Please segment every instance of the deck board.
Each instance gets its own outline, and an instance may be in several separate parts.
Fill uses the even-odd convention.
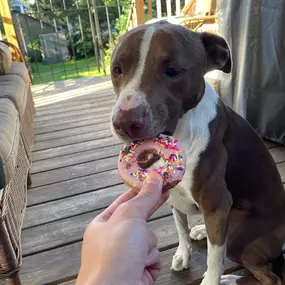
[[[54,200],[64,200],[64,198],[93,191],[94,190],[106,189],[107,187],[111,187],[118,184],[123,183],[118,175],[117,169],[108,171],[99,173],[74,179],[52,184],[30,189],[28,195],[28,206],[48,202]],[[112,177],[112,179],[109,178]]]
[[[67,154],[73,154],[80,153],[80,152],[88,150],[93,149],[93,150],[102,148],[108,146],[113,146],[117,144],[116,140],[112,137],[109,137],[105,138],[94,140],[80,142],[68,145],[57,147],[50,149],[42,150],[33,152],[33,161],[36,161],[50,158],[63,156]]]
[[[53,157],[42,160],[34,161],[32,167],[32,173],[36,174],[40,172],[45,172],[49,170],[53,170],[58,168],[62,168],[82,163],[100,159],[106,157],[114,156],[118,154],[118,152],[121,148],[120,144],[109,147],[104,147],[100,148],[100,151],[95,151],[92,149],[85,151],[81,151],[79,155],[74,155],[74,153],[69,154],[60,156],[60,160],[58,157]]]
[[[22,245],[24,256],[21,271],[21,277],[23,284],[40,285],[49,284],[74,285],[80,262],[80,255],[83,232],[90,221],[113,202],[115,198],[127,190],[127,186],[122,183],[117,171],[117,156],[121,147],[121,143],[111,136],[109,122],[111,109],[116,97],[112,89],[108,78],[104,77],[100,79],[80,79],[32,87],[37,109],[35,128],[36,135],[33,156],[32,176],[33,180],[32,188],[28,190],[28,201],[22,234]],[[170,207],[165,205],[151,217],[148,224],[158,237],[158,243],[162,258],[162,269],[159,279],[156,284],[163,285],[177,284],[175,285],[199,284],[206,267],[206,242],[193,242],[193,250],[190,269],[176,274],[170,270],[171,261],[176,249],[178,241],[177,233]],[[265,143],[277,165],[283,182],[285,182],[285,148],[273,142],[267,141]],[[202,223],[203,219],[200,212],[194,209],[192,218],[189,222],[190,226]],[[242,268],[227,259],[226,264],[226,273],[233,272]]]
[[[56,139],[70,137],[75,135],[88,133],[91,132],[95,132],[103,130],[107,130],[109,131],[110,126],[109,122],[107,123],[97,124],[95,125],[93,121],[90,125],[85,125],[80,127],[76,127],[59,131],[50,132],[42,134],[37,134],[35,142],[38,143],[38,142],[47,141],[51,141]]]
[[[68,218],[54,221],[49,223],[37,226],[32,230],[28,229],[24,229],[22,233],[23,243],[22,242],[24,256],[32,254],[38,252],[61,246],[67,244],[80,241],[82,240],[83,233],[88,223],[92,221],[95,217],[103,211],[106,207],[85,213],[72,217],[72,219]],[[154,213],[150,220],[150,221],[154,220],[152,228],[159,228],[161,223],[165,217],[172,215],[170,207],[168,205],[164,205],[164,206]],[[176,234],[173,230],[173,223],[172,218],[164,220],[172,225],[168,230],[172,236]],[[195,221],[200,222],[201,217],[196,214]],[[156,219],[160,219],[159,221],[155,221]],[[172,241],[169,238],[168,242]],[[175,237],[175,243],[176,241],[176,235]]]
[[[97,122],[107,122],[109,119],[109,114],[111,110],[111,108],[107,109],[108,108],[98,111],[91,110],[87,110],[84,112],[80,111],[75,114],[63,114],[65,115],[59,118],[52,117],[51,119],[47,119],[35,122],[35,127],[38,128],[42,128],[48,126],[66,123],[85,120],[90,118],[93,119],[94,124]]]
[[[60,181],[64,181],[101,172],[114,169],[117,167],[117,160],[113,155],[112,157],[106,158],[70,166],[64,168],[53,170],[43,173],[38,173],[34,175],[33,182],[33,187],[36,187],[49,184],[55,183]]]
[[[36,151],[48,149],[55,147],[63,146],[77,143],[83,141],[88,141],[92,140],[108,138],[108,137],[112,136],[110,130],[106,129],[102,130],[99,130],[95,132],[89,132],[76,135],[50,140],[38,142],[35,143],[34,147],[34,151]]]
[[[78,128],[89,125],[99,126],[97,125],[109,123],[109,120],[106,120],[106,118],[102,118],[95,120],[93,116],[93,115],[86,116],[83,114],[81,118],[81,119],[76,118],[73,120],[68,121],[70,122],[62,123],[61,121],[56,124],[52,124],[37,128],[35,125],[35,133],[36,135],[41,134],[45,134],[53,132],[58,132],[76,128]],[[95,124],[96,121],[96,125]]]

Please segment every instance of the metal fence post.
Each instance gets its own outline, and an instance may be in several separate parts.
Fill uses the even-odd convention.
[[[99,46],[99,50],[101,62],[102,68],[105,75],[106,75],[106,71],[104,59],[104,50],[101,33],[99,20],[97,10],[96,4],[95,0],[92,0],[93,9],[95,22],[96,31],[98,39]]]

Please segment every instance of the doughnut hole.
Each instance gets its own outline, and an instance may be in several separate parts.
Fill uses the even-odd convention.
[[[140,168],[145,169],[146,169],[152,166],[155,162],[159,161],[161,157],[158,155],[156,150],[152,149],[150,150],[145,150],[140,153],[137,157],[137,163]]]

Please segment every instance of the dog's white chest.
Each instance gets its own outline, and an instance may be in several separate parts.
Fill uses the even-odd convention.
[[[170,191],[170,196],[168,202],[174,207],[186,214],[190,211],[190,207],[194,202],[191,192],[194,176],[194,172],[199,163],[200,156],[205,150],[210,140],[210,134],[209,125],[216,116],[217,114],[217,110],[218,96],[212,87],[207,82],[205,92],[205,93],[200,103],[193,109],[189,111],[180,119],[173,137],[178,139],[184,152],[186,153],[187,161],[187,165],[183,179],[175,188]]]

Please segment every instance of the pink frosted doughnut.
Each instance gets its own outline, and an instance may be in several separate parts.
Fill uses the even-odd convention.
[[[154,139],[148,140],[136,141],[127,146],[126,145],[121,149],[118,162],[118,168],[119,174],[123,181],[129,186],[133,188],[140,189],[142,186],[144,180],[151,171],[158,173],[162,176],[164,183],[163,190],[168,190],[172,188],[181,181],[185,171],[186,163],[186,157],[181,148],[178,141],[170,136],[160,135]],[[147,164],[144,168],[138,164],[138,159],[145,154],[149,161],[158,156],[162,158],[166,162],[161,166],[149,171]]]

